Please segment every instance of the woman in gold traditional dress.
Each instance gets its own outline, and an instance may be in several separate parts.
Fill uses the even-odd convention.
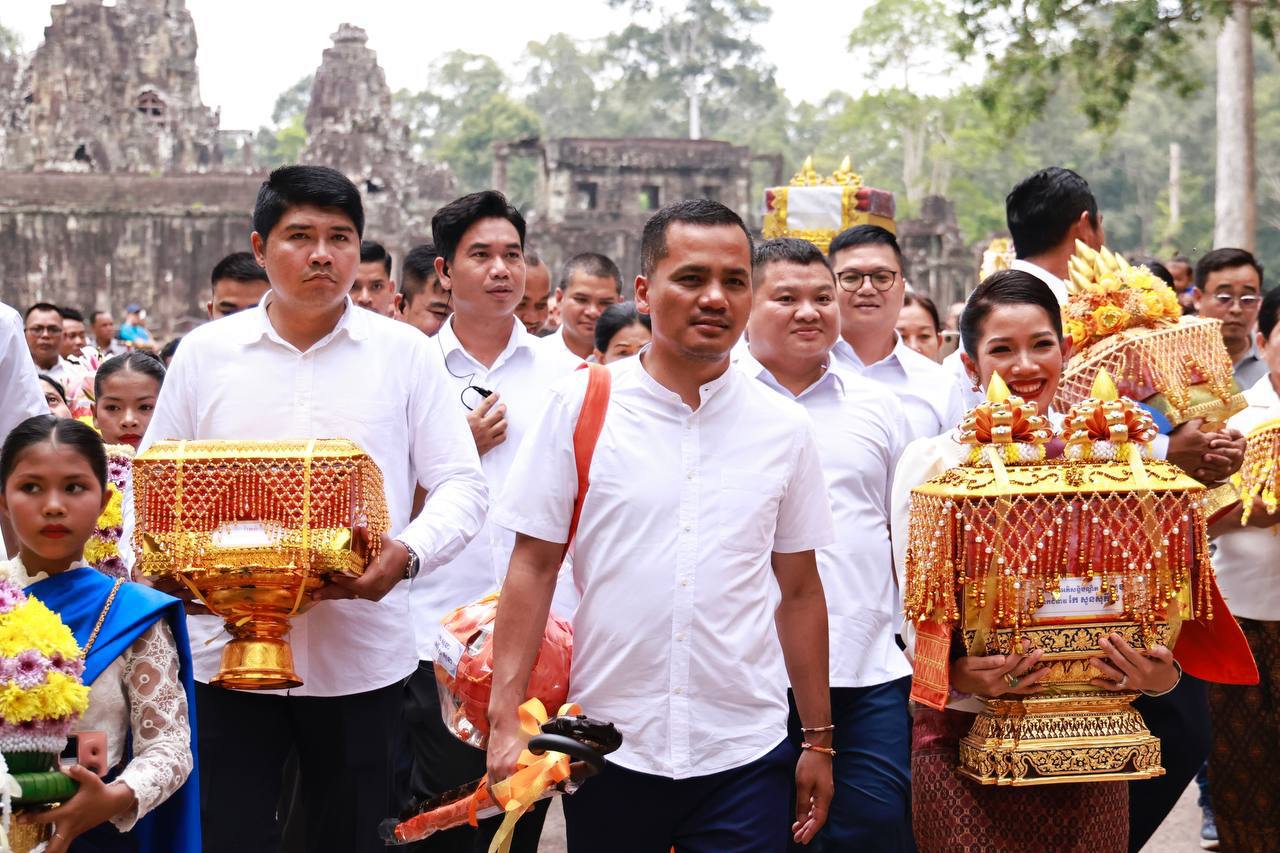
[[[1127,783],[1099,782],[1026,787],[983,786],[957,774],[959,743],[980,708],[974,696],[1013,698],[1037,694],[1048,669],[1039,669],[1040,651],[1028,649],[1024,655],[957,656],[951,666],[951,700],[945,713],[918,705],[914,713],[912,772],[913,825],[920,851],[1080,851],[1086,853],[1127,850]],[[977,386],[986,387],[997,371],[1015,395],[1034,403],[1054,421],[1059,417],[1048,408],[1056,392],[1066,356],[1059,306],[1051,292],[1030,274],[1012,270],[993,273],[972,295],[960,322],[965,368]],[[1092,683],[1106,690],[1130,689],[1157,696],[1174,688],[1180,678],[1170,650],[1160,645],[1143,654],[1115,635],[1103,639],[1095,665],[1103,676]],[[912,443],[905,451],[895,476],[893,510],[895,562],[901,577],[906,558],[909,497],[913,488],[963,461],[968,448],[946,434]],[[1057,441],[1047,449],[1050,457],[1062,451]]]

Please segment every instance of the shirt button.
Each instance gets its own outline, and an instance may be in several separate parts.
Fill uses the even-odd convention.
[[[677,633],[675,636],[676,642],[683,642],[685,634],[681,633]]]
[[[687,578],[681,578],[680,580],[680,584],[682,587],[686,587],[690,584]]]
[[[691,532],[691,526],[686,524],[683,528],[683,532],[687,533]]]
[[[674,695],[682,695],[683,693],[683,688],[679,687],[678,687],[673,690]]]
[[[686,474],[687,479],[691,481],[695,478],[695,473],[691,471]]]

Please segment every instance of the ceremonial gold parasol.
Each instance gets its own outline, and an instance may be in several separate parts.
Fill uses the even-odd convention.
[[[309,595],[330,572],[358,576],[377,554],[382,535],[389,527],[381,472],[371,458],[351,441],[340,439],[268,441],[160,441],[133,461],[133,488],[137,523],[134,536],[138,570],[149,576],[172,576],[187,586],[210,611],[224,619],[232,640],[224,647],[220,670],[211,683],[239,689],[277,689],[300,686],[286,637],[290,618],[305,608]],[[367,549],[355,533],[359,525],[367,525]]]
[[[918,624],[916,689],[931,688],[945,702],[952,630],[958,626],[966,655],[1022,653],[1024,640],[1043,653],[1044,693],[1015,699],[979,697],[985,707],[960,745],[960,772],[984,784],[1019,785],[1148,778],[1162,774],[1159,743],[1130,704],[1136,691],[1110,692],[1089,683],[1101,674],[1092,664],[1102,637],[1118,632],[1132,647],[1173,646],[1183,619],[1212,616],[1203,487],[1168,463],[1151,458],[1149,443],[1156,433],[1149,414],[1118,394],[1110,377],[1102,372],[1094,383],[1092,396],[1071,409],[1064,426],[1065,451],[1060,459],[1045,460],[1045,446],[1053,436],[1047,421],[995,376],[985,401],[963,422],[962,441],[971,447],[966,461],[912,490],[905,603],[906,616]]]

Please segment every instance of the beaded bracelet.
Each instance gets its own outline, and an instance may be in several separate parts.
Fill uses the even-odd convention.
[[[801,727],[801,731],[806,734],[815,733],[832,732],[836,727],[832,724],[828,724],[823,726],[811,727]]]
[[[801,743],[801,749],[813,751],[825,754],[833,758],[835,757],[837,753],[835,749],[830,747],[825,747],[813,744],[806,741]]]

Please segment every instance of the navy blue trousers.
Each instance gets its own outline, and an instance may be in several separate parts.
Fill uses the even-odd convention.
[[[678,853],[781,853],[787,849],[794,812],[792,794],[796,751],[786,740],[763,757],[740,767],[704,776],[679,780],[631,771],[609,763],[601,774],[589,780],[574,795],[563,798],[569,853],[667,853],[673,846]]]
[[[900,853],[915,850],[911,830],[910,781],[911,723],[908,705],[911,677],[869,687],[831,689],[832,722],[835,726],[833,745],[837,752],[833,767],[835,791],[827,823],[808,848],[792,844],[794,850],[834,853],[846,851]],[[792,698],[789,736],[798,749],[801,740],[800,721]]]

